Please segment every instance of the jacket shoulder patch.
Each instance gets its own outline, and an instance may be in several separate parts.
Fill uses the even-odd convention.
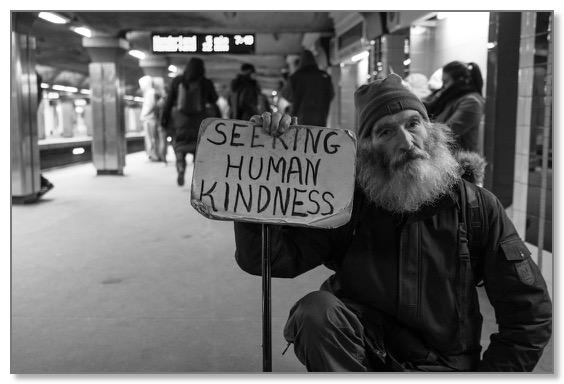
[[[528,260],[524,260],[515,264],[515,267],[519,278],[521,282],[527,285],[532,285],[535,281],[533,273]]]

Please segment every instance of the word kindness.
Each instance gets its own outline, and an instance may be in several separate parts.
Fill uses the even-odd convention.
[[[220,119],[205,119],[200,128],[196,160],[193,174],[191,203],[200,213],[209,218],[217,219],[323,227],[334,227],[345,224],[350,217],[354,187],[356,148],[356,139],[349,131],[319,127],[301,126],[291,127],[283,136],[273,137],[263,133],[261,126],[244,121]]]

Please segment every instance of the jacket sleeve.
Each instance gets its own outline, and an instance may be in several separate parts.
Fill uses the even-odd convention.
[[[453,114],[444,123],[450,127],[455,136],[461,136],[479,124],[483,111],[483,105],[479,100],[474,97],[465,97],[461,99]]]
[[[330,255],[332,248],[330,230],[271,225],[271,247],[272,277],[292,278],[308,271],[318,266]],[[235,257],[238,264],[244,271],[254,275],[262,275],[262,230],[260,224],[234,222],[236,248]]]
[[[552,306],[546,283],[539,268],[531,258],[531,254],[515,230],[500,202],[491,193],[484,191],[484,203],[489,231],[485,244],[484,273],[484,285],[489,299],[495,311],[498,332],[491,335],[491,342],[478,366],[477,371],[501,371],[505,372],[518,371],[532,371],[540,358],[551,336],[552,328]]]

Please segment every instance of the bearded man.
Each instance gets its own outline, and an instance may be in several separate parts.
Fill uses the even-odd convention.
[[[355,93],[355,105],[359,118],[356,188],[351,221],[336,229],[317,229],[274,225],[271,232],[272,276],[292,278],[322,264],[336,271],[322,285],[319,291],[309,293],[293,306],[284,330],[284,336],[308,371],[327,372],[415,371],[448,372],[481,371],[532,371],[552,333],[552,306],[542,274],[495,196],[482,188],[461,179],[462,168],[450,150],[453,141],[448,127],[430,122],[424,106],[418,98],[404,87],[398,75],[361,86]],[[240,268],[252,274],[261,275],[261,226],[237,221],[234,225],[237,250],[235,255]],[[499,329],[482,356],[480,343],[482,323],[476,286],[482,280],[489,299],[495,309]],[[265,114],[250,118],[272,136],[280,134],[298,122],[295,117]],[[467,224],[469,196],[475,196],[480,205],[472,207],[472,221]]]

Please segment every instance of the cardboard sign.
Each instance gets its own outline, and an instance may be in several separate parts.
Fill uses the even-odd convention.
[[[200,126],[191,190],[191,204],[200,213],[209,219],[229,220],[326,228],[334,228],[348,223],[351,213],[355,179],[356,151],[356,138],[352,132],[345,130],[308,126],[291,126],[282,136],[273,137],[262,132],[262,127],[247,121],[220,119],[205,119]]]

